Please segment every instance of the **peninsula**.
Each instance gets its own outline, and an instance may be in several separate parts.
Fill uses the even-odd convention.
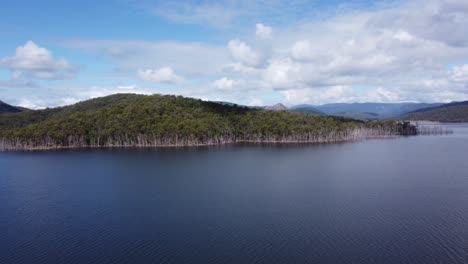
[[[243,142],[268,143],[324,143],[353,141],[367,138],[417,134],[416,127],[404,122],[394,121],[361,121],[340,117],[320,116],[284,110],[277,111],[211,102],[171,95],[152,95],[117,94],[85,101],[69,106],[39,110],[26,110],[21,112],[0,114],[0,150],[27,150],[96,147],[145,147],[213,145]]]

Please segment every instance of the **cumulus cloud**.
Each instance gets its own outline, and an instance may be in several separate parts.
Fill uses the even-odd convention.
[[[465,21],[468,16],[467,10],[448,1],[431,0],[425,2],[414,0],[370,11],[359,11],[341,14],[322,21],[307,22],[297,27],[283,29],[276,35],[281,35],[281,39],[273,38],[275,54],[291,59],[297,66],[296,78],[282,78],[285,88],[288,80],[293,91],[289,96],[290,100],[296,98],[299,102],[304,100],[293,94],[317,94],[313,91],[324,92],[323,87],[349,87],[366,85],[374,87],[369,93],[353,95],[349,93],[342,95],[357,101],[363,99],[381,101],[436,101],[456,93],[468,93],[465,81],[465,69],[461,66],[454,68],[453,72],[447,73],[446,67],[454,61],[468,58],[468,45],[464,44],[468,40],[468,36],[461,34],[455,37],[439,34],[432,29],[437,28],[446,32],[452,32],[451,27],[456,33],[461,30],[460,21]],[[284,50],[290,50],[287,54],[279,53]],[[314,98],[327,99],[318,95]],[[443,93],[447,96],[437,96]],[[440,24],[440,18],[444,23]]]
[[[45,48],[40,47],[32,41],[28,41],[25,45],[17,47],[15,55],[0,59],[0,66],[7,68],[12,72],[12,79],[28,78],[45,79],[51,80],[66,79],[74,77],[76,74],[76,67],[72,65],[66,60],[62,58],[55,59],[52,52]]]
[[[223,90],[232,90],[237,83],[235,80],[232,80],[225,77],[222,78],[217,80],[213,82],[213,86],[218,89]]]
[[[284,59],[280,60],[274,60],[270,62],[268,66],[263,75],[263,79],[267,85],[273,88],[278,89],[298,88],[301,78],[300,74],[301,70],[300,65],[294,62],[290,59]]]
[[[266,39],[271,37],[273,31],[272,27],[270,27],[260,23],[257,23],[256,26],[256,35],[257,37],[262,39]]]
[[[394,38],[403,42],[404,42],[408,43],[413,41],[414,39],[414,37],[406,31],[402,30],[400,30],[394,34]]]
[[[154,69],[150,69],[140,70],[138,71],[138,75],[142,80],[160,83],[170,84],[174,84],[181,83],[183,79],[175,73],[173,69],[170,67],[162,67],[164,68]]]
[[[296,60],[301,61],[301,60],[308,61],[313,61],[316,56],[311,44],[308,40],[303,40],[295,42],[291,48],[291,57]]]
[[[236,60],[242,63],[247,66],[254,67],[259,67],[262,63],[262,59],[259,53],[258,53],[245,43],[237,39],[235,39],[228,42],[228,48],[232,57]]]
[[[458,100],[468,95],[467,80],[467,70],[465,65],[454,67],[452,71],[447,71],[448,66],[468,59],[468,35],[465,30],[468,23],[468,8],[464,1],[448,0],[413,0],[395,2],[390,5],[377,5],[372,8],[339,12],[316,19],[312,16],[300,19],[288,18],[289,23],[277,23],[272,34],[272,29],[264,24],[254,24],[260,20],[269,24],[274,22],[257,16],[244,27],[250,28],[255,25],[255,36],[240,34],[251,30],[232,31],[232,35],[223,35],[228,41],[227,45],[178,42],[161,42],[94,40],[72,40],[68,45],[95,52],[115,62],[119,71],[132,73],[141,69],[160,69],[171,65],[185,78],[192,95],[210,99],[216,89],[216,96],[250,101],[253,96],[260,96],[272,92],[283,95],[288,103],[310,103],[366,101],[421,101]],[[202,23],[206,14],[199,8],[204,6],[217,7],[219,3],[202,0],[200,5],[190,3],[185,15],[180,9],[169,10],[172,20],[185,19],[190,23]],[[156,70],[139,70],[139,77],[144,79],[171,80],[159,76]],[[229,10],[225,23],[230,23],[245,15],[238,9]],[[364,93],[354,91],[356,86],[368,86],[370,91]],[[266,14],[274,14],[269,5],[265,5]],[[188,85],[193,81],[201,85]],[[243,1],[244,6],[253,1]],[[214,23],[222,17],[209,22]],[[203,90],[202,86],[211,88]]]

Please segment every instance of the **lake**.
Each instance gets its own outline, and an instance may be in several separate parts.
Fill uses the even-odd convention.
[[[403,137],[394,139],[369,140],[355,143],[319,145],[230,145],[219,147],[150,149],[114,149],[0,153],[0,263],[217,263],[468,263],[468,124],[447,125],[455,132],[451,135]]]

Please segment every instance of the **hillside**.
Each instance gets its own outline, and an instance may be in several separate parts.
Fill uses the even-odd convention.
[[[424,120],[450,123],[451,122],[468,122],[468,101],[460,102],[447,104],[436,107],[433,107],[425,109],[421,109],[401,116],[399,119],[406,120]]]
[[[43,110],[28,111],[12,114],[4,114],[0,115],[0,130],[10,128],[20,128],[32,124],[41,122],[52,117],[67,115],[74,113],[78,113],[95,110],[117,103],[129,101],[138,97],[141,95],[127,94],[115,94],[115,95],[88,100],[70,106],[53,108],[41,109]]]
[[[367,112],[339,112],[332,115],[337,116],[339,116],[353,119],[366,121],[377,120],[381,119],[381,116],[380,118],[379,114]]]
[[[323,116],[327,115],[326,114],[312,107],[300,107],[296,108],[290,109],[291,112],[295,112],[300,113],[312,115]]]
[[[20,112],[26,110],[25,108],[17,107],[10,105],[2,101],[0,101],[0,114],[3,113],[15,113]]]
[[[392,121],[382,122],[362,122],[330,117],[322,117],[284,111],[269,111],[222,104],[177,96],[119,94],[86,101],[71,106],[5,115],[1,117],[0,138],[0,149],[41,149],[78,147],[143,146],[176,146],[218,144],[241,142],[311,142],[315,143],[345,141],[369,137],[405,134],[416,134],[415,128],[404,124]]]

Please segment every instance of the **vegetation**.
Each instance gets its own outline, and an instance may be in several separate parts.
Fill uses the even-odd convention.
[[[204,101],[177,96],[119,94],[91,100],[65,107],[0,115],[0,150],[19,149],[39,149],[85,147],[138,146],[179,146],[241,142],[309,142],[313,143],[345,141],[373,137],[416,134],[416,128],[408,124],[394,121],[376,122],[363,122],[342,118],[315,116],[285,111],[270,111]]]
[[[451,122],[468,122],[468,100],[467,102],[463,102],[447,104],[442,106],[423,109],[403,115],[399,119],[406,120],[422,120],[442,122],[450,123]]]
[[[289,111],[294,112],[306,114],[319,116],[323,116],[326,115],[322,112],[318,110],[311,107],[299,107],[291,110]]]
[[[28,109],[20,107],[13,106],[1,101],[0,102],[0,113],[14,113],[23,111]]]
[[[379,115],[379,114],[368,112],[339,112],[337,113],[333,113],[330,115],[339,116],[365,121],[368,120],[378,120],[382,118]]]

